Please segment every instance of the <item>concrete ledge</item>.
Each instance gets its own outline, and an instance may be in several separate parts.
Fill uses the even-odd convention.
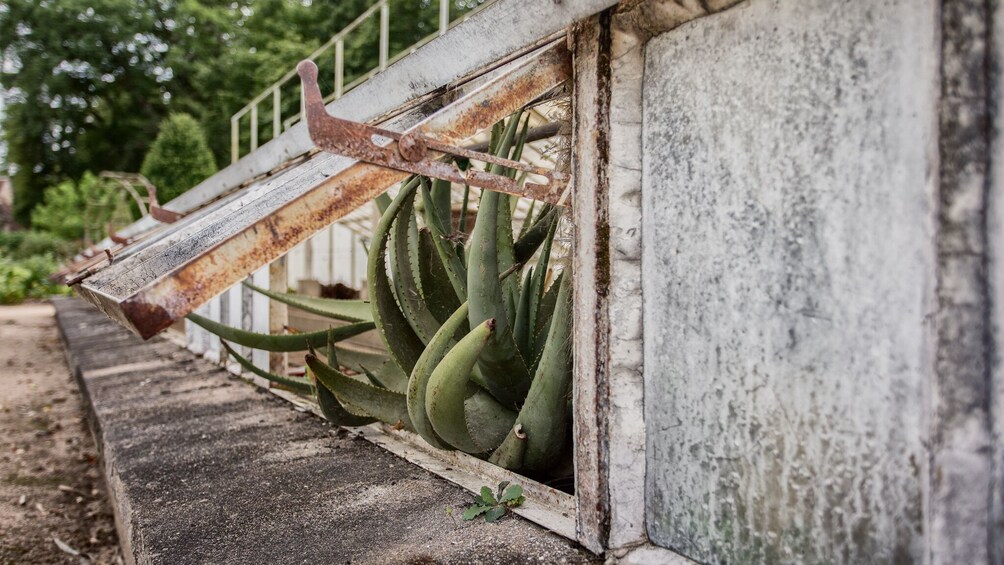
[[[162,339],[144,343],[79,299],[53,299],[71,370],[79,382],[104,464],[125,557],[136,563],[525,563],[589,563],[597,558],[562,538],[515,516],[493,525],[460,521],[459,512],[472,498],[466,491],[361,439],[354,432],[332,427],[313,415],[299,410]],[[446,506],[458,510],[456,524],[445,512]]]

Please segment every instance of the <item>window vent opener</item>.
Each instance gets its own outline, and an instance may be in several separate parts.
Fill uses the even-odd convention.
[[[304,60],[296,67],[303,85],[308,128],[311,139],[321,150],[359,161],[442,180],[520,196],[564,206],[570,178],[567,174],[469,149],[440,142],[417,130],[401,133],[335,117],[327,113],[317,81],[318,69],[314,61]],[[507,176],[479,170],[471,167],[464,171],[452,162],[439,159],[443,154],[492,164],[545,178],[547,183],[521,182]]]

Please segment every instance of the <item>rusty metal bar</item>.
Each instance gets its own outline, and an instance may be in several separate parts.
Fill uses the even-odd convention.
[[[517,195],[561,205],[568,182],[568,175],[485,153],[477,152],[440,141],[420,131],[412,131],[404,134],[339,118],[327,112],[317,82],[318,69],[312,61],[306,60],[297,65],[303,85],[301,91],[304,95],[308,127],[312,141],[322,150],[398,170],[449,181]],[[547,180],[546,184],[522,183],[505,175],[477,170],[473,168],[463,171],[451,161],[441,160],[441,153],[489,163],[543,177]]]
[[[174,231],[158,234],[158,240],[84,280],[78,287],[80,295],[144,338],[150,337],[188,313],[346,214],[368,202],[408,175],[408,173],[321,153],[307,161],[245,191],[225,205],[178,223]],[[443,95],[461,97],[415,124],[415,115],[399,117],[406,133],[419,133],[450,145],[461,142],[565,82],[571,75],[569,53],[562,38],[523,58],[504,73],[471,90],[460,89]]]

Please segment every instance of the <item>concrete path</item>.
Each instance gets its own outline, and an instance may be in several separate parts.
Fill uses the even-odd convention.
[[[75,384],[66,366],[54,319],[54,310],[48,303],[0,307],[0,564],[45,564],[88,563],[109,565],[117,562],[118,547],[112,515],[94,443],[88,432]]]
[[[124,553],[141,563],[350,563],[367,564],[460,563],[588,563],[597,559],[567,540],[512,515],[495,524],[460,521],[459,515],[472,498],[469,493],[359,438],[242,381],[164,340],[140,341],[88,305],[72,298],[53,300],[70,361],[90,409],[105,464]],[[456,521],[445,513],[447,507],[455,509]]]

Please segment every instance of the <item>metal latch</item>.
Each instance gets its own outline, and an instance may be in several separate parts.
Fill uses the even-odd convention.
[[[568,185],[568,175],[547,169],[443,143],[415,131],[400,133],[335,117],[327,113],[317,81],[318,68],[311,60],[304,60],[296,68],[302,81],[308,129],[312,141],[322,150],[368,163],[438,179],[516,195],[561,205],[565,204],[562,197]],[[452,162],[439,160],[437,154],[445,154],[493,164],[542,177],[548,180],[545,184],[528,182],[522,184],[507,176],[476,170],[472,167],[465,172]]]

